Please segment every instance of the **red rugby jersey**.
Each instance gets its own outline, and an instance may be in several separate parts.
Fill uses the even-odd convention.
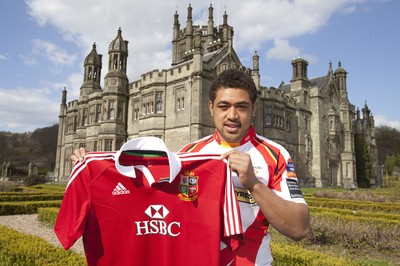
[[[146,137],[129,141],[116,153],[90,153],[86,155],[84,161],[76,164],[71,175],[54,229],[57,236],[65,249],[69,249],[82,234],[88,265],[224,265],[234,258],[230,254],[220,253],[220,241],[224,242],[233,249],[237,247],[242,231],[240,216],[229,170],[226,163],[215,156],[196,153],[177,155],[167,151],[163,142],[157,138]]]
[[[232,147],[227,143],[222,143],[217,132],[198,141],[188,144],[180,150],[183,152],[225,153],[233,149],[245,152],[250,155],[255,174],[257,178],[283,199],[301,204],[307,204],[301,192],[291,157],[288,151],[282,146],[256,133],[252,126],[237,147]],[[271,235],[268,232],[269,222],[265,217],[249,191],[241,185],[236,173],[233,171],[232,178],[239,203],[241,217],[244,235],[244,244],[235,250],[236,256],[235,264],[240,266],[249,265],[271,265],[273,261],[270,246]]]

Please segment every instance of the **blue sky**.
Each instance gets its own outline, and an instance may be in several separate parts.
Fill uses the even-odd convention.
[[[154,1],[92,0],[81,1],[75,0],[1,0],[0,5],[0,32],[2,39],[0,46],[0,131],[25,132],[57,123],[62,90],[65,86],[68,92],[67,101],[77,100],[83,79],[83,61],[95,41],[98,53],[103,54],[102,77],[107,73],[108,45],[115,37],[120,26],[123,38],[129,41],[128,76],[130,82],[139,79],[140,75],[151,70],[169,68],[171,63],[171,50],[173,15],[178,11],[181,28],[186,26],[187,8],[191,2],[195,24],[207,25],[208,8],[211,3],[214,8],[214,24],[222,24],[223,12],[227,12],[229,24],[234,27],[234,47],[244,65],[252,67],[251,57],[256,49],[260,57],[261,86],[278,87],[281,82],[289,83],[292,76],[291,59],[301,56],[309,61],[308,71],[309,79],[327,74],[330,60],[336,70],[339,60],[347,73],[347,86],[350,102],[361,109],[366,102],[374,116],[376,126],[385,125],[400,129],[400,84],[397,79],[400,72],[400,35],[397,27],[400,23],[400,1],[391,0],[338,0],[332,1],[310,0],[216,0],[205,2],[201,0],[183,1],[162,1],[156,5]]]

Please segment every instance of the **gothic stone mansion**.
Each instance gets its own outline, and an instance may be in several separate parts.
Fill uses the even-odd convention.
[[[228,16],[225,11],[222,25],[213,25],[213,6],[209,6],[209,19],[206,25],[193,25],[192,16],[192,6],[188,6],[186,27],[181,29],[177,11],[174,16],[172,47],[172,63],[169,69],[155,70],[142,74],[140,79],[130,82],[127,77],[128,41],[123,39],[121,28],[110,44],[108,51],[108,71],[104,78],[104,89],[100,84],[102,65],[102,55],[97,53],[95,43],[84,61],[83,82],[81,86],[79,99],[67,103],[67,91],[63,90],[59,118],[59,128],[55,174],[58,181],[66,181],[72,168],[70,157],[74,149],[82,146],[91,151],[101,151],[118,150],[126,140],[142,136],[156,136],[162,138],[171,151],[176,151],[185,144],[213,133],[215,129],[208,108],[208,90],[213,79],[222,71],[229,68],[236,68],[242,70],[253,78],[259,91],[258,107],[256,116],[253,123],[257,132],[283,145],[291,153],[299,180],[302,186],[355,188],[359,185],[357,181],[355,139],[360,135],[367,145],[372,165],[370,180],[373,185],[377,176],[377,160],[374,133],[374,119],[366,105],[362,109],[362,119],[359,110],[349,102],[346,83],[347,72],[339,62],[337,70],[333,70],[331,62],[326,75],[317,78],[309,79],[307,75],[308,62],[301,58],[293,59],[292,64],[293,75],[289,85],[282,83],[278,88],[262,86],[260,82],[259,56],[254,52],[252,68],[243,66],[233,47],[233,28],[228,23]]]

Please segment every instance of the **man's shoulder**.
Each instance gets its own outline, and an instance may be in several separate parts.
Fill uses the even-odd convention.
[[[194,142],[192,142],[183,146],[179,151],[180,152],[196,152],[201,151],[204,147],[212,142],[214,138],[213,139],[213,135],[210,135]]]

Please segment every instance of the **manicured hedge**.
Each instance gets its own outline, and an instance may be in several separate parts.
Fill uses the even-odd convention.
[[[386,213],[378,212],[356,211],[345,209],[329,208],[321,207],[309,206],[310,213],[313,215],[323,215],[327,217],[335,218],[339,217],[344,219],[362,222],[374,222],[382,224],[387,224],[400,225],[400,214]]]
[[[18,202],[0,202],[0,215],[7,215],[26,214],[32,214],[37,213],[37,209],[43,207],[60,207],[61,203],[61,200],[57,200],[53,201],[40,201]]]
[[[38,208],[38,220],[47,224],[48,226],[53,227],[55,225],[59,210],[59,208],[55,207],[49,207],[45,208]]]
[[[382,212],[400,214],[400,202],[393,203],[383,202],[369,202],[363,201],[347,200],[343,200],[323,198],[307,198],[306,200],[309,206],[321,207],[334,208],[343,209],[356,210],[369,211]]]
[[[347,259],[329,255],[324,253],[313,250],[305,249],[298,245],[294,244],[284,244],[272,241],[271,246],[272,254],[274,258],[274,266],[286,265],[295,266],[305,266],[303,265],[312,266],[344,266],[342,265],[351,266],[360,265],[355,262],[351,261]]]
[[[39,194],[35,194],[23,193],[25,194],[7,195],[0,195],[0,202],[9,202],[28,201],[38,201],[57,200],[62,200],[64,195],[63,193],[55,193],[47,194],[49,193],[43,194],[44,193]]]
[[[37,266],[46,266],[50,265],[55,266],[62,266],[69,265],[73,266],[86,265],[86,261],[84,257],[71,251],[66,251],[60,247],[56,247],[43,239],[35,236],[24,234],[4,226],[0,226],[0,265]]]
[[[315,245],[336,245],[358,250],[373,249],[380,252],[390,252],[396,254],[400,251],[400,224],[396,223],[378,222],[372,220],[368,223],[368,219],[360,220],[359,217],[353,217],[354,219],[332,213],[331,215],[319,214],[311,214],[311,230],[305,241]]]

